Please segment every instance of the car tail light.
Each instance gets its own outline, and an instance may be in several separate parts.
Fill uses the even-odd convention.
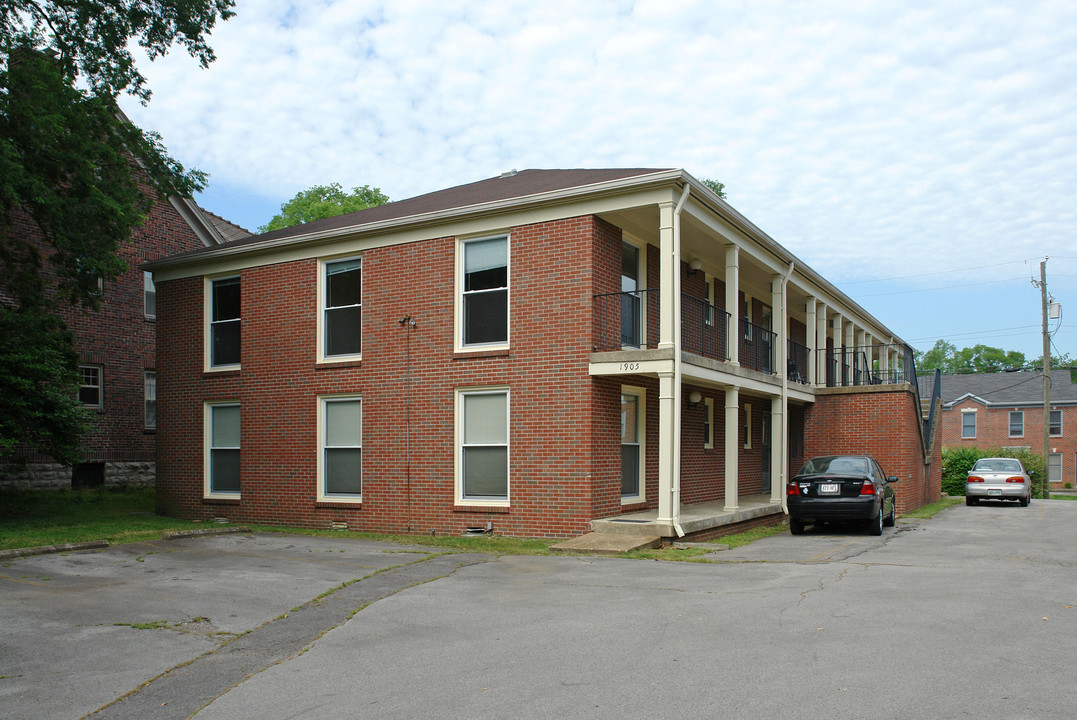
[[[795,483],[791,483],[788,485],[787,494],[789,496],[800,496],[798,485]]]
[[[869,481],[864,481],[861,487],[860,495],[876,495],[876,490],[875,485]]]
[[[975,476],[972,476],[968,477],[967,482],[974,483],[980,482],[981,484],[985,480],[981,477]]]
[[[1025,478],[1018,476],[1008,477],[1006,481],[1008,483],[1025,483]]]

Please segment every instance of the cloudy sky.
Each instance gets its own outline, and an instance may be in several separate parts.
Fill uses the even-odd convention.
[[[210,173],[210,188],[197,199],[203,206],[251,230],[266,223],[284,201],[313,184],[373,185],[397,200],[492,176],[513,168],[674,167],[725,183],[731,204],[920,350],[942,337],[961,347],[982,343],[1040,355],[1040,292],[1030,281],[1046,256],[1049,291],[1064,306],[1062,323],[1052,322],[1055,350],[1077,356],[1077,6],[1072,0],[936,0],[925,2],[719,0],[335,1],[238,0],[235,16],[211,35],[218,60],[205,71],[180,51],[143,67],[154,95],[147,108],[127,97],[121,104],[136,124],[159,131],[177,160]]]

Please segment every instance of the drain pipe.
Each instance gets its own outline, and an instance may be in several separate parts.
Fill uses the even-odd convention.
[[[782,319],[785,329],[785,342],[782,343],[781,352],[782,383],[781,388],[782,419],[781,440],[781,477],[784,485],[788,483],[788,434],[789,421],[788,412],[788,385],[789,381],[788,372],[788,327],[789,305],[787,291],[787,284],[794,270],[794,262],[790,260],[787,271],[783,276],[781,289],[782,297]],[[781,492],[781,502],[783,513],[788,515],[788,504],[786,488],[783,486]]]
[[[684,537],[685,533],[680,524],[680,487],[682,406],[681,335],[681,327],[675,327],[673,334],[673,367],[674,371],[673,386],[675,411],[673,415],[673,461],[671,491],[672,523],[678,537]],[[673,275],[673,291],[674,317],[679,326],[681,320],[681,272],[680,263],[681,231],[680,216],[684,205],[690,193],[690,185],[686,182],[673,213],[674,253],[675,271]]]

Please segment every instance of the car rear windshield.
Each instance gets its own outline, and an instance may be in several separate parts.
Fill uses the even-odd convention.
[[[977,461],[973,469],[974,471],[987,472],[1022,472],[1022,467],[1018,461],[1010,459],[982,459]]]
[[[866,458],[856,457],[830,456],[813,458],[805,463],[799,474],[803,475],[816,474],[865,474],[869,471]]]

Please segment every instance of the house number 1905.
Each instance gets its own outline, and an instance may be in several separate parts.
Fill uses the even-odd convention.
[[[640,363],[636,362],[625,362],[627,363],[622,363],[621,368],[622,371],[638,371],[640,367]]]

